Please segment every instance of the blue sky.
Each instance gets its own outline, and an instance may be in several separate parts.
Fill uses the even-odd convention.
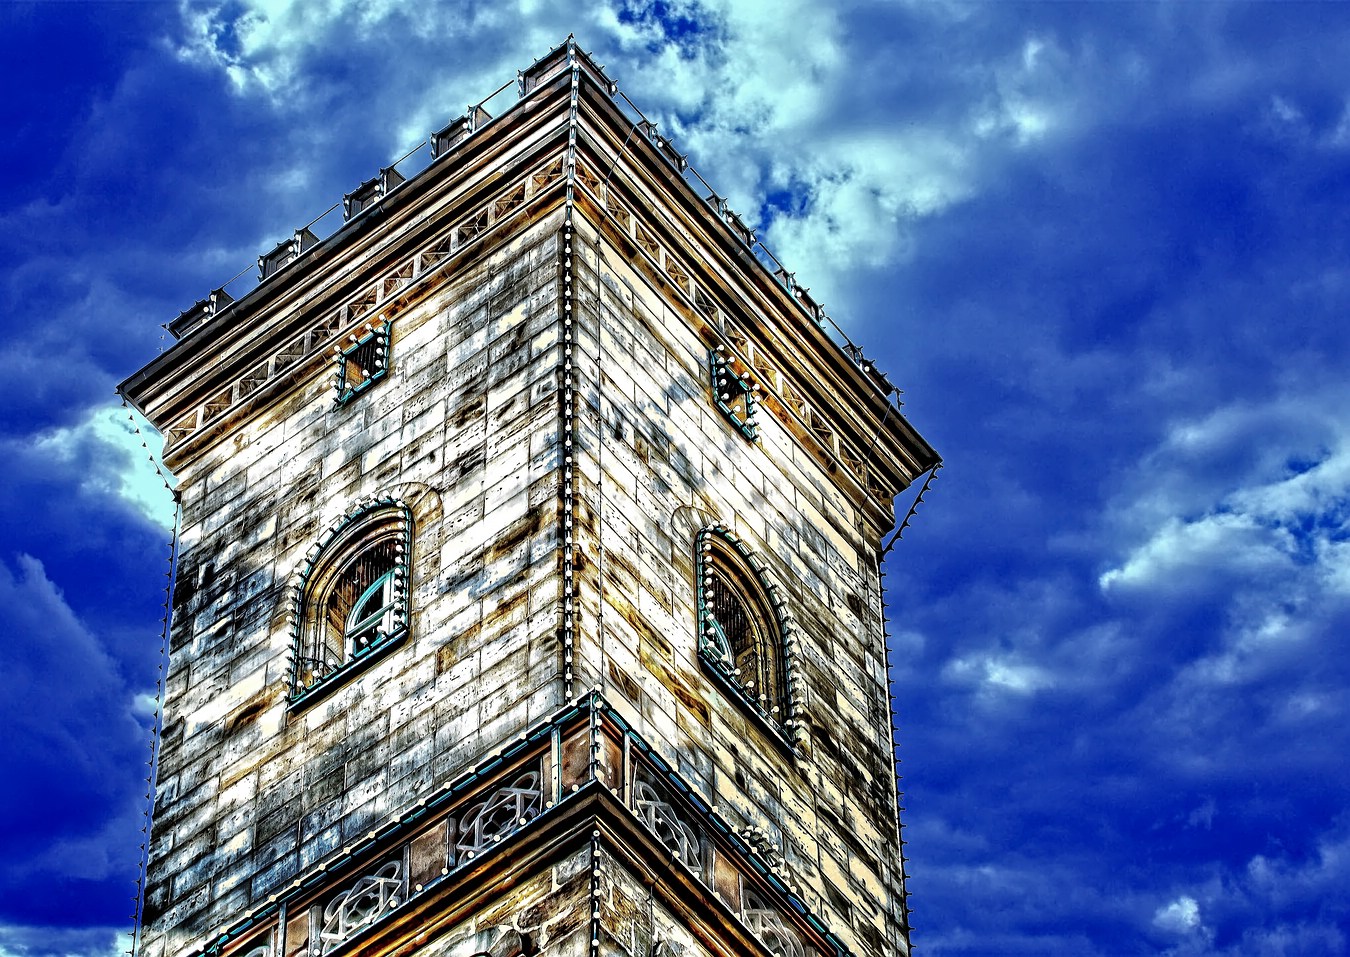
[[[1350,658],[1344,650],[1350,607],[1350,8],[1340,4],[755,2],[418,4],[243,0],[224,4],[54,3],[0,6],[0,278],[1,364],[0,613],[12,623],[0,685],[0,955],[111,954],[132,910],[167,539],[163,490],[111,389],[164,346],[161,325],[572,32],[905,391],[906,410],[948,463],[888,567],[916,944],[930,955],[1322,955],[1350,950]]]

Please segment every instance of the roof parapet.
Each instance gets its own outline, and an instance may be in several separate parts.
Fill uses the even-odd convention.
[[[490,113],[480,104],[468,107],[465,114],[453,120],[446,126],[431,135],[431,152],[433,158],[437,158],[465,140],[484,125],[492,118]]]
[[[819,323],[823,324],[825,317],[824,306],[811,296],[808,288],[797,284],[794,273],[781,267],[773,273],[787,292]]]
[[[726,200],[715,193],[711,193],[706,198],[706,202],[716,211],[718,215],[730,228],[734,235],[746,246],[754,246],[756,239],[753,229],[747,225],[741,217],[730,208]]]
[[[378,176],[362,183],[354,190],[343,196],[344,221],[349,221],[380,200],[407,179],[392,166],[381,169]]]
[[[319,242],[318,237],[306,226],[296,231],[293,236],[277,245],[273,250],[258,258],[259,281],[265,281],[296,259],[308,249]]]
[[[656,148],[659,154],[679,172],[683,173],[688,165],[687,156],[678,152],[671,141],[659,134],[656,123],[644,119],[638,123],[638,128]]]
[[[794,277],[741,218],[656,127],[587,54],[579,48],[572,36],[498,89],[412,149],[375,178],[363,183],[315,220],[258,260],[257,284],[262,284],[321,240],[312,229],[342,204],[345,222],[353,219],[407,180],[426,171],[428,162],[403,173],[397,167],[428,146],[432,164],[491,122],[494,117],[485,106],[514,86],[519,98],[574,68],[590,77],[595,86],[605,92],[666,161],[692,186],[695,180],[709,193],[704,199],[737,238],[801,309],[823,329],[832,328],[830,335],[841,352],[886,394],[899,394],[851,342],[846,333],[806,288],[797,285]],[[228,307],[233,300],[223,288],[213,291],[209,300],[201,300],[164,326],[178,339],[195,330]],[[241,281],[250,270],[246,267],[225,285]]]
[[[569,69],[573,62],[602,89],[612,96],[617,90],[617,84],[605,75],[604,68],[577,47],[574,39],[570,34],[566,41],[532,64],[529,68],[518,72],[519,93],[523,96]]]
[[[841,346],[842,350],[851,358],[855,365],[877,385],[881,390],[889,395],[898,396],[901,391],[865,356],[860,348],[850,342]]]
[[[206,299],[200,300],[164,326],[175,338],[180,338],[188,332],[224,310],[234,302],[234,298],[221,287],[212,291]]]

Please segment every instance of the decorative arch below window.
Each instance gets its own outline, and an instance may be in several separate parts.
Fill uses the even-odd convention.
[[[378,651],[391,646],[407,635],[409,620],[408,586],[413,524],[410,509],[399,500],[368,500],[348,511],[307,554],[293,592],[291,698],[294,704],[327,688],[338,676],[375,657]]]
[[[703,661],[738,692],[745,702],[777,731],[793,727],[793,704],[789,693],[788,664],[782,601],[777,589],[766,582],[745,545],[724,526],[714,526],[699,533],[696,546],[696,569],[698,588],[698,648]]]

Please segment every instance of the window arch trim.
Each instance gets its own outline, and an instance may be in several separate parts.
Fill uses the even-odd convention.
[[[783,745],[796,754],[802,743],[796,690],[797,676],[791,652],[795,639],[785,600],[779,588],[768,579],[764,565],[738,536],[721,524],[702,529],[695,538],[695,559],[698,657],[705,668]],[[718,605],[722,606],[722,618],[735,618],[736,609],[728,603],[728,593],[740,602],[745,622],[718,621]],[[747,675],[747,663],[753,663],[753,675]]]
[[[410,621],[409,598],[413,524],[412,512],[403,500],[388,497],[364,499],[342,514],[307,552],[294,578],[289,619],[292,652],[289,670],[289,698],[292,708],[318,698],[407,638]]]

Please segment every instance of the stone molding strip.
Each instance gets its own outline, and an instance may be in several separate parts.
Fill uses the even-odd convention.
[[[620,231],[630,238],[659,275],[663,275],[689,308],[701,314],[724,341],[716,346],[725,353],[732,371],[760,387],[760,394],[774,400],[765,403],[793,434],[810,437],[811,441],[804,444],[829,471],[841,467],[882,507],[890,505],[882,481],[866,463],[865,458],[840,436],[840,430],[805,399],[800,389],[768,359],[744,330],[692,275],[690,271],[656,237],[636,213],[629,209],[595,172],[578,159],[576,180],[590,195],[594,203]]]
[[[312,326],[165,429],[165,450],[175,447],[238,406],[264,386],[270,384],[364,326],[374,324],[404,296],[454,255],[476,244],[498,224],[516,215],[563,177],[563,156],[555,156],[461,219],[448,230],[368,284],[336,307],[329,309]]]

